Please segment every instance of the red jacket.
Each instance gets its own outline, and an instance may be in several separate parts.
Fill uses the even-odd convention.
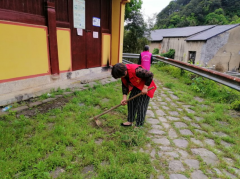
[[[141,65],[133,64],[126,64],[128,74],[130,82],[132,83],[130,84],[128,84],[126,79],[125,78],[121,78],[122,81],[125,86],[128,87],[129,91],[130,92],[133,88],[133,86],[137,87],[140,90],[142,90],[145,84],[145,80],[136,76],[136,71],[135,73],[136,68],[137,68]],[[147,95],[151,98],[153,98],[154,94],[154,93],[157,88],[153,80],[152,81],[148,88],[150,88],[154,86],[154,89],[153,89],[149,91],[148,91]]]

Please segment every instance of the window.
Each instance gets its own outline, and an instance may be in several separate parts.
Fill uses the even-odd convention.
[[[197,51],[189,51],[189,54],[188,63],[193,64],[195,64],[196,52]]]

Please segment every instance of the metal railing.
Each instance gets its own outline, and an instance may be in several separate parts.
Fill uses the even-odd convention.
[[[169,58],[163,57],[156,55],[154,55],[154,60],[160,61],[171,65],[196,74],[209,79],[217,82],[234,89],[240,91],[240,78],[239,78],[222,73],[212,70],[197,66],[187,63],[175,60]],[[123,58],[139,58],[139,54],[137,54],[123,53]]]

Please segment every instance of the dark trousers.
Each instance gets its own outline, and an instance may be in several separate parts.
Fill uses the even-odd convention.
[[[142,126],[144,124],[144,120],[146,115],[147,110],[150,98],[150,97],[146,95],[142,95],[128,102],[128,122],[134,122],[136,114],[137,112],[136,125],[137,126]],[[136,95],[142,91],[135,87],[134,87],[131,92],[129,98],[130,98]]]

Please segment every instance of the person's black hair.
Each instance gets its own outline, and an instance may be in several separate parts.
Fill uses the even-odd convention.
[[[117,79],[118,78],[122,78],[120,77],[125,76],[125,72],[127,69],[127,67],[125,65],[121,63],[118,63],[114,65],[112,69],[112,72],[111,73],[113,78]]]
[[[145,44],[144,51],[148,51],[149,50],[149,46],[147,44],[146,46]]]

